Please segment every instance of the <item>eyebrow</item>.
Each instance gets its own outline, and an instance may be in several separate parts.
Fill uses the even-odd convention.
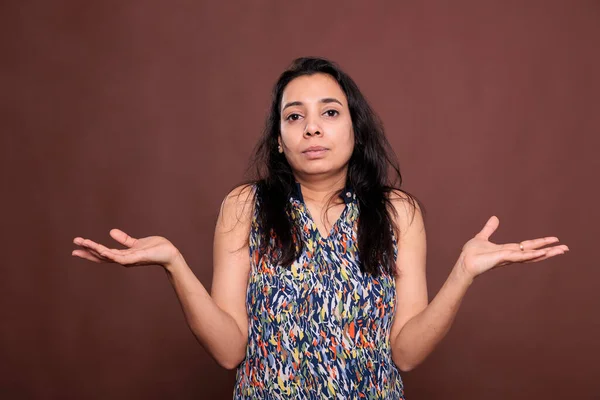
[[[334,98],[323,98],[318,102],[326,104],[331,103],[337,103],[341,106],[343,106],[341,102],[338,100]],[[304,105],[302,102],[298,101],[294,101],[285,104],[281,111],[283,112],[286,108],[293,106],[300,106]]]

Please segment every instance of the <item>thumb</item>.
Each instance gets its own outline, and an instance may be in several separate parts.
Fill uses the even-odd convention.
[[[488,240],[491,235],[495,232],[499,225],[499,221],[498,217],[494,216],[493,216],[488,219],[488,220],[483,228],[476,236],[483,239]]]
[[[130,236],[121,230],[117,229],[112,229],[110,232],[110,236],[115,240],[121,244],[127,247],[132,247],[135,243],[138,240]]]

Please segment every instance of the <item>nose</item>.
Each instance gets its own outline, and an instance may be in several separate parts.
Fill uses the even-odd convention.
[[[306,124],[304,134],[304,136],[308,136],[309,137],[314,136],[318,136],[322,134],[322,130],[317,122],[314,117],[309,119],[307,117]]]

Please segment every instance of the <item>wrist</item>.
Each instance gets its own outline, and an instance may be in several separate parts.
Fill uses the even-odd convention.
[[[171,273],[175,272],[183,266],[185,265],[185,261],[182,254],[180,253],[178,249],[175,248],[173,254],[173,255],[168,262],[167,262],[162,265],[166,272]]]
[[[454,279],[468,286],[472,284],[475,278],[473,274],[467,271],[465,267],[463,254],[461,254],[452,271],[451,274]]]

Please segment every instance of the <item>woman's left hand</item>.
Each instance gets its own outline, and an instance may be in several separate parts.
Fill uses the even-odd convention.
[[[496,267],[502,266],[514,263],[528,263],[541,261],[569,251],[569,248],[565,245],[559,245],[543,248],[542,247],[559,241],[558,237],[548,237],[526,240],[519,243],[495,244],[489,241],[489,237],[495,232],[499,225],[499,220],[496,216],[492,216],[487,222],[482,230],[473,238],[464,245],[457,266],[462,269],[462,272],[472,279],[485,272]],[[519,246],[522,245],[523,249]]]

